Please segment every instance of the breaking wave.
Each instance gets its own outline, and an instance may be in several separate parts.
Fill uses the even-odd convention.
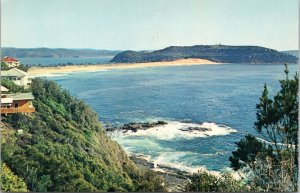
[[[129,131],[123,134],[125,135],[136,136],[149,136],[154,137],[161,140],[170,140],[176,138],[180,138],[191,139],[197,137],[207,137],[214,136],[227,135],[233,132],[236,132],[236,130],[231,128],[231,127],[221,124],[205,122],[203,123],[186,123],[175,121],[168,122],[168,124],[159,126],[157,126],[153,127],[146,130],[139,130],[136,132]]]

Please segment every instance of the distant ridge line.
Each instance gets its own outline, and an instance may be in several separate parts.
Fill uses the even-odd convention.
[[[257,46],[232,46],[217,44],[219,45],[205,45],[183,46],[170,46],[163,49],[152,51],[146,51],[140,52],[128,50],[120,53],[115,56],[110,62],[117,63],[135,63],[154,62],[171,61],[181,59],[191,58],[206,59],[214,62],[227,63],[298,63],[298,58],[292,55],[268,48]]]

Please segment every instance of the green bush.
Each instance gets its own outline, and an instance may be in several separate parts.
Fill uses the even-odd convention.
[[[63,91],[55,82],[37,79],[32,82],[32,91],[35,97],[33,103],[36,108],[36,112],[30,115],[18,114],[11,114],[3,117],[3,121],[7,124],[11,125],[14,129],[23,129],[23,134],[20,135],[12,134],[8,136],[11,140],[6,141],[2,146],[2,158],[7,164],[16,174],[24,179],[30,191],[107,191],[112,188],[116,190],[132,191],[135,187],[132,177],[139,170],[117,143],[112,141],[105,133],[98,119],[97,115],[91,108],[81,101],[71,96],[67,91]]]
[[[139,192],[165,192],[168,190],[168,186],[165,180],[155,172],[147,170],[138,178],[137,182],[137,186],[136,191]]]
[[[248,183],[251,185],[252,191],[260,191],[283,192],[298,191],[298,113],[299,103],[298,94],[299,88],[298,73],[292,78],[289,77],[289,73],[287,65],[285,63],[285,79],[279,81],[281,88],[271,99],[269,96],[268,86],[265,84],[262,94],[256,107],[256,115],[257,119],[254,125],[256,130],[266,142],[263,143],[252,136],[247,135],[240,142],[236,143],[238,147],[236,151],[232,152],[233,155],[230,157],[231,165],[235,170],[239,169],[247,178]],[[267,146],[264,144],[266,143],[270,144]]]
[[[23,179],[13,173],[8,166],[4,163],[2,163],[1,166],[1,190],[5,192],[27,192],[28,190],[26,184]]]
[[[185,191],[192,192],[242,192],[249,191],[249,189],[242,180],[238,180],[233,178],[231,174],[227,173],[223,173],[219,175],[221,176],[214,175],[208,172],[208,171],[201,170],[197,173],[192,175],[189,179],[185,186]]]

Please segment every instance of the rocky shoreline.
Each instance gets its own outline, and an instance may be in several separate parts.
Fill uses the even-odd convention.
[[[178,169],[171,166],[170,165],[158,164],[149,161],[145,155],[131,154],[130,159],[134,161],[139,167],[149,169],[155,171],[165,179],[169,185],[170,189],[170,192],[182,192],[184,186],[189,178],[192,174],[190,172]],[[128,132],[132,132],[134,133],[142,130],[146,130],[155,127],[165,126],[169,124],[168,122],[159,120],[161,121],[151,122],[139,123],[133,122],[125,124],[121,126],[115,127],[108,125],[105,126],[105,130],[110,133],[117,132],[127,133]],[[212,128],[203,126],[202,127],[200,122],[198,127],[198,125],[193,125],[184,127],[179,129],[180,130],[187,133],[202,133],[206,136],[206,132],[212,131]]]
[[[163,165],[160,165],[160,164],[155,167],[154,163],[150,162],[142,156],[134,155],[130,155],[130,159],[134,161],[139,167],[144,168],[145,168],[156,171],[156,173],[163,177],[167,182],[169,186],[169,192],[182,192],[185,184],[187,182],[188,178],[191,174],[191,173],[167,166]],[[159,169],[161,170],[156,170]]]
[[[140,130],[146,130],[155,127],[166,125],[169,123],[162,121],[161,120],[156,122],[137,123],[134,122],[125,124],[122,126],[117,127],[113,127],[108,125],[105,126],[106,131],[110,132],[117,131],[123,131],[123,133],[125,133],[129,131],[136,132]],[[210,128],[198,126],[194,127],[181,128],[180,130],[186,132],[203,132],[212,131],[212,129]]]
[[[155,122],[151,122],[153,123],[148,122],[144,123],[135,123],[135,122],[124,124],[123,126],[117,127],[106,126],[106,131],[111,131],[109,132],[120,130],[118,131],[122,130],[123,132],[134,131],[132,132],[137,132],[139,130],[146,130],[150,128],[158,126],[167,125],[168,123],[164,121],[159,121]]]

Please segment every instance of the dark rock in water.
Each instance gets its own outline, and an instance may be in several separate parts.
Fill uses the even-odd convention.
[[[114,127],[105,127],[105,130],[108,131],[112,132],[116,130],[118,128]]]
[[[149,122],[143,123],[129,123],[122,125],[124,126],[118,127],[106,127],[106,131],[110,131],[123,130],[123,132],[131,131],[136,132],[139,130],[144,130],[148,129],[152,127],[165,125],[169,123],[166,122],[164,121],[159,121],[150,123]]]
[[[179,169],[168,166],[161,164],[157,164],[158,167],[170,173],[177,174],[181,176],[182,177],[187,176],[185,175],[190,175],[190,173]]]
[[[157,121],[157,124],[164,125],[169,124],[167,122],[163,121]]]
[[[189,127],[180,129],[182,131],[186,131],[190,132],[195,131],[205,132],[208,131],[212,131],[212,129],[211,128],[199,127]]]
[[[133,130],[131,131],[136,132],[138,130],[144,129],[143,128],[140,124],[136,123],[127,123],[129,124],[124,124],[124,126],[120,128],[123,130]]]
[[[130,159],[136,163],[137,165],[146,167],[147,168],[152,169],[154,168],[154,164],[152,162],[148,162],[147,160],[143,158],[138,156],[133,155],[129,157],[131,158]]]

